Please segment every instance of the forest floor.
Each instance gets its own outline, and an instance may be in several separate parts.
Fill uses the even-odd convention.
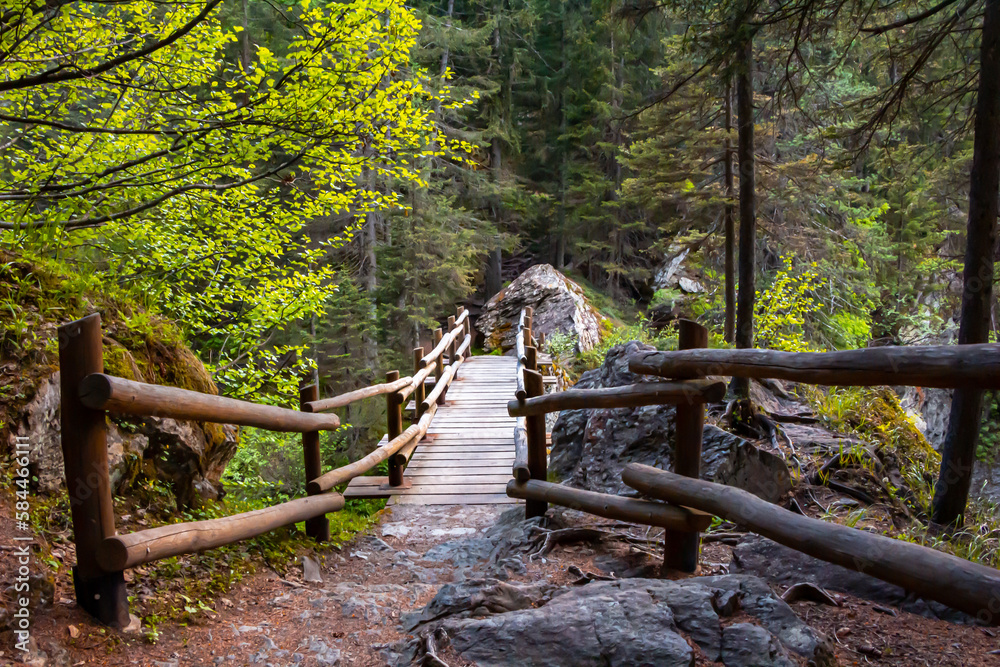
[[[396,506],[386,511],[380,524],[335,552],[319,557],[321,582],[305,582],[302,567],[292,567],[284,577],[265,569],[243,580],[188,624],[162,622],[155,645],[143,637],[106,630],[74,605],[72,591],[61,581],[49,593],[53,599],[31,622],[35,665],[149,665],[156,667],[191,665],[319,665],[382,666],[407,636],[400,621],[405,614],[420,610],[444,583],[484,577],[480,562],[448,547],[483,534],[510,506]],[[809,601],[791,604],[802,619],[831,638],[843,665],[999,665],[997,630],[954,624],[883,607],[856,597],[839,595],[840,606],[823,606]],[[524,558],[524,569],[509,576],[511,584],[547,582],[564,587],[579,579],[579,572],[627,576],[655,571],[659,558],[653,552],[618,542],[583,542],[557,546],[543,558]],[[3,595],[8,605],[16,566],[8,551],[13,531],[7,506],[0,520],[0,543],[5,549],[0,567]],[[717,541],[704,546],[701,574],[728,573],[732,547]],[[0,642],[0,665],[19,658],[8,630]],[[566,511],[563,523],[593,524],[594,519]],[[452,667],[469,664],[447,649],[438,654]]]

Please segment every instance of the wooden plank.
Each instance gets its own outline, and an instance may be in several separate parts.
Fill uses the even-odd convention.
[[[410,460],[417,461],[435,460],[458,461],[464,460],[460,457],[458,457],[453,453],[422,452],[418,449]],[[503,452],[480,452],[476,458],[483,460],[492,460],[503,461],[512,464],[514,460],[514,453],[512,448],[509,453]]]
[[[491,460],[464,460],[460,461],[448,460],[428,460],[415,462],[411,459],[406,468],[405,475],[418,474],[442,474],[442,470],[452,471],[456,474],[461,473],[473,474],[474,471],[491,472],[489,471],[504,472],[509,470],[503,461]]]
[[[422,478],[420,484],[416,483],[409,487],[403,486],[389,489],[388,493],[392,495],[438,495],[445,494],[449,495],[470,494],[497,493],[502,489],[506,493],[507,481],[491,483],[442,484],[432,478]],[[375,493],[377,485],[359,486],[358,490],[366,488]]]
[[[491,493],[493,494],[433,494],[413,496],[398,495],[393,497],[392,504],[440,505],[445,504],[464,505],[487,504],[518,504],[522,501],[507,497],[506,493],[502,494]]]

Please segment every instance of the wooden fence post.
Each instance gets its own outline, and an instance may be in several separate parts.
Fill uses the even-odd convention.
[[[435,388],[440,384],[444,372],[443,353],[435,360],[436,365],[435,370]],[[443,337],[443,332],[441,328],[439,328],[434,331],[434,343],[435,349],[441,341]],[[437,405],[443,405],[445,401],[443,393],[441,393],[437,399]]]
[[[80,382],[90,373],[103,373],[103,352],[100,314],[96,313],[60,327],[58,331],[61,393],[61,442],[76,548],[76,564],[73,568],[74,588],[78,603],[83,609],[105,624],[120,628],[129,626],[130,617],[123,571],[107,573],[99,566],[97,556],[99,546],[104,539],[115,535],[114,513],[109,478],[106,417],[104,411],[86,407],[81,401],[79,391]]]
[[[387,441],[391,441],[402,433],[402,403],[397,392],[386,393],[387,415]],[[403,466],[397,463],[394,456],[389,458],[388,482],[390,487],[397,487],[403,484]],[[399,380],[399,370],[394,370],[386,372],[386,382],[391,383]]]
[[[302,432],[302,438],[306,484],[307,490],[310,481],[322,476],[322,463],[320,445],[320,431]],[[305,531],[307,536],[318,542],[326,542],[330,540],[329,521],[324,514],[311,519],[307,519],[305,523]],[[311,377],[307,384],[300,388],[300,410],[305,403],[319,400],[319,390],[318,385],[312,382]],[[313,495],[307,491],[307,495]]]
[[[704,403],[682,402],[676,406],[676,436],[674,452],[674,473],[697,479],[700,474],[705,408]],[[668,531],[665,534],[664,570],[677,570],[690,573],[695,572],[698,566],[700,547],[700,533],[694,532]],[[694,321],[682,319],[679,322],[679,337],[678,350],[706,348],[708,344],[708,330]]]
[[[425,382],[421,381],[415,388],[413,395],[415,404],[414,413],[414,422],[418,421],[423,413],[421,405],[426,396],[426,389]],[[418,347],[413,349],[414,371],[414,376],[424,369],[422,361],[424,354],[424,347]]]
[[[547,459],[545,414],[525,417],[525,425],[528,447],[528,465],[531,478],[535,480],[547,481]],[[526,361],[524,373],[524,381],[526,397],[530,398],[540,396],[544,393],[544,382],[541,374],[537,372],[537,350],[532,347],[526,347]],[[526,500],[525,511],[525,518],[542,516],[546,513],[548,505],[546,501]]]

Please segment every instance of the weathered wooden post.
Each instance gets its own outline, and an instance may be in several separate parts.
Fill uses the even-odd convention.
[[[302,432],[305,475],[307,490],[309,482],[322,475],[322,466],[319,431]],[[325,514],[306,520],[305,529],[307,536],[319,542],[326,542],[330,540],[329,522]],[[304,410],[304,404],[319,400],[319,387],[310,379],[307,384],[300,387],[300,410]],[[315,494],[307,491],[307,496]]]
[[[414,393],[415,408],[414,411],[415,421],[419,420],[423,413],[421,405],[426,396],[426,387],[424,381],[420,381],[415,388]],[[424,347],[418,347],[413,350],[414,370],[414,378],[424,369],[422,359],[424,355]]]
[[[387,440],[391,442],[402,433],[402,402],[397,391],[386,394],[387,412]],[[402,486],[404,466],[396,462],[395,457],[389,457],[389,472],[388,476],[389,486],[393,487]],[[386,383],[391,383],[399,380],[399,370],[394,370],[386,372]]]
[[[100,567],[97,556],[99,546],[104,539],[115,535],[115,523],[109,477],[106,416],[104,411],[86,407],[81,401],[79,391],[80,382],[91,373],[103,373],[103,352],[100,314],[96,313],[58,328],[61,402],[61,442],[76,548],[76,564],[73,568],[74,589],[79,606],[105,624],[120,628],[128,627],[130,620],[124,571],[106,572]]]
[[[674,452],[674,473],[698,479],[700,472],[705,410],[705,403],[690,401],[679,403],[676,407],[676,436]],[[674,531],[667,530],[665,534],[664,570],[677,570],[690,573],[695,572],[698,566],[700,547],[700,534],[696,532]],[[679,322],[679,337],[678,350],[690,349],[703,348],[708,347],[708,330],[694,321],[682,319]]]
[[[525,418],[525,425],[528,447],[528,463],[531,479],[547,481],[547,458],[545,414],[529,416]],[[524,373],[524,381],[526,398],[541,396],[544,392],[544,383],[542,375],[537,372],[537,350],[532,347],[526,347],[525,351],[526,361]],[[543,501],[531,500],[526,500],[525,517],[530,518],[544,515],[547,510],[547,503]]]
[[[444,370],[443,357],[443,352],[435,359],[435,387],[439,386],[440,382],[441,382]],[[434,342],[435,350],[443,338],[443,332],[441,328],[439,328],[434,331]],[[443,405],[445,400],[443,393],[441,393],[437,399],[437,405]]]

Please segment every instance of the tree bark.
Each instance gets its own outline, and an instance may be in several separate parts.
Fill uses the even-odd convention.
[[[967,240],[963,278],[964,287],[958,341],[959,345],[988,342],[993,278],[993,260],[997,237],[998,195],[1000,188],[1000,0],[986,0],[981,40],[979,84],[976,113],[973,163],[971,172]],[[943,448],[940,475],[935,488],[932,520],[940,525],[961,523],[968,498],[978,439],[983,402],[983,390],[958,389],[953,394],[949,424]]]
[[[735,263],[735,211],[733,203],[735,192],[730,133],[732,129],[732,79],[731,74],[727,79],[724,107],[725,115],[724,168],[725,190],[727,199],[724,210],[725,260],[724,272],[725,286],[725,310],[724,341],[733,344],[735,333],[736,284],[735,275],[736,270]]]
[[[755,291],[755,231],[756,223],[754,133],[752,63],[752,37],[747,32],[736,50],[737,106],[738,124],[739,206],[739,277],[735,340],[737,348],[753,348],[754,331],[753,318]],[[735,395],[740,398],[749,398],[749,380],[745,378],[734,378],[731,387]]]

